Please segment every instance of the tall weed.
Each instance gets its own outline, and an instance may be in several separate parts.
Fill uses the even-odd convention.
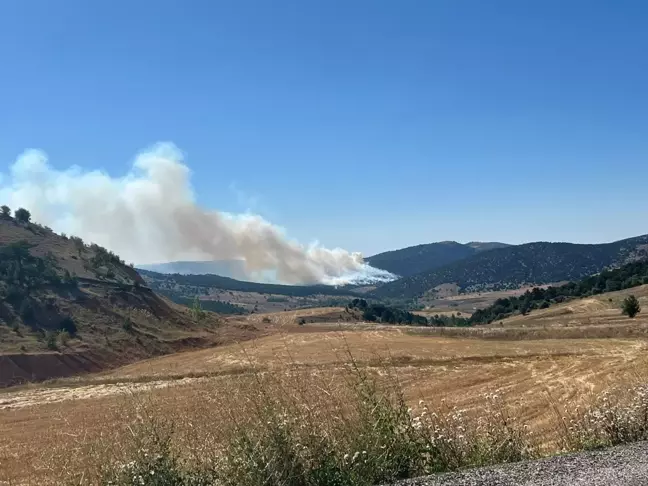
[[[212,411],[223,416],[225,432],[222,442],[203,452],[202,460],[190,462],[180,460],[171,426],[156,424],[144,429],[136,436],[138,452],[125,463],[111,465],[103,474],[103,484],[157,486],[218,484],[230,486],[368,486],[394,480],[467,467],[519,460],[534,456],[534,451],[522,429],[513,423],[497,397],[487,397],[489,411],[476,420],[461,410],[443,406],[433,409],[423,402],[414,410],[408,407],[396,379],[381,379],[352,364],[349,371],[343,374],[342,386],[326,387],[314,380],[306,384],[300,377],[279,379],[268,374],[255,376],[255,385],[238,399],[239,408]]]

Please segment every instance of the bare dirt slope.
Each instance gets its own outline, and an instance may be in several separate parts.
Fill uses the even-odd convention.
[[[180,350],[246,339],[261,334],[254,326],[222,326],[223,320],[218,315],[207,312],[196,313],[168,301],[147,288],[138,273],[115,255],[96,245],[87,244],[78,239],[55,234],[49,229],[33,223],[20,223],[12,218],[0,217],[0,387],[18,383],[99,371],[156,355],[171,353]]]

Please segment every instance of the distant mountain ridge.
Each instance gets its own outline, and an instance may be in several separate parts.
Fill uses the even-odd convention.
[[[483,251],[509,246],[505,243],[493,242],[473,242],[462,244],[452,241],[441,242],[419,245],[382,253],[366,258],[365,261],[374,267],[386,270],[400,276],[407,276],[440,267]],[[214,275],[247,281],[252,280],[245,270],[245,262],[241,260],[215,260],[211,261],[176,261],[151,264],[137,264],[137,269],[169,275],[173,274],[188,275]]]
[[[145,264],[137,265],[138,269],[166,274],[197,275],[203,275],[210,274],[237,279],[246,279],[245,262],[242,260],[214,260],[212,261],[177,261],[153,264]]]
[[[415,274],[386,284],[373,291],[372,295],[379,298],[410,298],[419,296],[439,285],[446,283],[455,283],[465,290],[482,290],[504,288],[515,288],[528,284],[540,284],[579,279],[633,261],[648,257],[648,234],[605,244],[582,244],[538,242],[492,249],[483,251],[441,267]]]
[[[396,250],[385,252],[366,258],[365,261],[374,267],[386,270],[402,277],[406,277],[438,268],[469,257],[484,251],[511,246],[505,243],[495,242],[473,242],[462,244],[455,241],[443,241],[439,242],[418,245]]]
[[[140,269],[139,273],[153,290],[163,292],[170,290],[174,290],[181,287],[193,290],[188,295],[197,295],[196,289],[216,289],[232,291],[265,293],[279,295],[298,296],[323,295],[340,296],[361,295],[354,293],[353,288],[337,287],[323,284],[315,285],[289,285],[262,283],[240,280],[213,274],[166,274]]]

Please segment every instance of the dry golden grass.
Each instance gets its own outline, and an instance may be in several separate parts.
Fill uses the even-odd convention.
[[[560,315],[551,317],[555,325],[536,324],[525,330],[514,318],[505,322],[505,328],[491,327],[465,331],[467,336],[438,335],[452,330],[398,328],[389,326],[312,324],[296,325],[298,318],[330,315],[340,309],[310,310],[233,319],[230,325],[264,327],[266,336],[254,341],[145,360],[110,372],[1,392],[0,398],[0,484],[58,484],[70,472],[91,474],[94,457],[127,456],[126,438],[132,437],[131,430],[143,413],[173,419],[185,454],[200,453],[194,449],[218,442],[232,409],[246,414],[249,402],[244,397],[256,391],[258,376],[271,376],[288,388],[325,403],[344,395],[340,387],[351,352],[359,365],[380,376],[388,369],[402,386],[407,400],[413,404],[420,400],[439,405],[456,406],[478,414],[484,407],[486,394],[498,393],[511,408],[511,413],[529,425],[546,451],[557,450],[561,415],[589,402],[598,394],[618,384],[641,382],[648,360],[648,342],[641,338],[625,337],[602,339],[532,339],[538,331],[559,337],[564,328],[577,328],[582,335],[589,327],[616,326],[643,326],[640,317],[630,323],[605,299],[595,304],[577,300],[586,316],[599,324],[560,325]],[[546,319],[538,312],[517,321]],[[620,300],[624,292],[612,297]],[[287,393],[279,387],[275,393]]]

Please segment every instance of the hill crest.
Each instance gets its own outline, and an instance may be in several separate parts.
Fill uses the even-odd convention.
[[[480,252],[510,246],[504,243],[494,242],[472,242],[464,244],[453,241],[443,241],[434,243],[422,244],[385,252],[374,255],[365,259],[367,263],[377,268],[383,269],[402,277],[407,277],[419,273],[432,270],[472,256]]]
[[[466,258],[432,270],[423,272],[385,284],[375,290],[372,295],[381,298],[411,298],[420,296],[439,285],[451,283],[459,285],[463,291],[479,291],[515,288],[526,285],[538,285],[563,281],[576,280],[629,262],[648,257],[648,234],[605,244],[585,244],[536,242],[483,251]]]

